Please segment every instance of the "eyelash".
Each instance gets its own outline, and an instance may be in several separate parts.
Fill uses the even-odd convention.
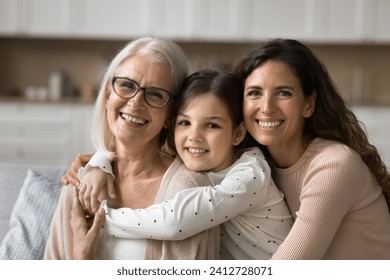
[[[190,123],[191,122],[184,120],[180,120],[182,121],[178,121],[177,124],[178,125],[184,126],[188,126]]]
[[[218,129],[222,127],[221,126],[215,123],[207,123],[206,126],[208,128],[214,129]],[[179,126],[189,126],[191,123],[190,122],[185,120],[180,120],[182,121],[178,121],[176,125]]]
[[[257,97],[262,95],[261,91],[257,90],[252,90],[248,92],[247,91],[246,96],[251,97]],[[279,90],[278,92],[277,90],[277,95],[284,97],[288,97],[292,96],[292,93],[290,91],[286,90]]]
[[[290,97],[292,94],[290,91],[284,90],[282,90],[278,93],[283,96]]]
[[[208,128],[217,129],[221,128],[221,126],[215,123],[211,123],[207,124],[207,126]]]

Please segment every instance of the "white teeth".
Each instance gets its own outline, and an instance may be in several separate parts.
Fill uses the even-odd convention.
[[[121,115],[123,119],[124,119],[128,122],[130,122],[135,123],[141,125],[143,125],[147,122],[144,120],[138,119],[132,116],[125,114],[122,113]]]
[[[278,126],[283,122],[281,121],[276,121],[270,122],[262,121],[258,121],[259,126],[263,128],[274,128]]]
[[[189,148],[188,147],[189,152],[195,154],[204,153],[207,151],[202,149]]]

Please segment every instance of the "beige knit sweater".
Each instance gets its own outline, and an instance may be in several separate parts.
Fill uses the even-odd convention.
[[[358,154],[343,144],[316,138],[298,162],[290,168],[284,169],[273,168],[273,176],[277,185],[285,195],[287,203],[296,221],[288,236],[273,256],[273,259],[390,259],[390,215],[383,195],[375,179]]]
[[[181,241],[162,241],[148,240],[145,252],[145,259],[218,259],[219,255],[219,227],[215,227]],[[45,250],[44,259],[72,259],[72,231],[70,225],[70,215],[72,207],[73,186],[65,186],[62,190],[58,206],[54,215],[51,227],[50,235]],[[171,165],[165,174],[155,201],[158,202],[171,198],[175,193],[181,189],[205,185],[203,186],[211,185],[208,178],[205,174],[189,171],[179,159],[176,159]]]

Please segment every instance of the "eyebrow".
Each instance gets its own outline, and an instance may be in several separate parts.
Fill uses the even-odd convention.
[[[218,120],[224,122],[226,122],[226,119],[222,117],[218,116],[213,116],[209,117],[204,118],[208,121]],[[185,118],[189,118],[189,116],[185,114],[179,114],[178,113],[177,118],[180,117]]]
[[[276,89],[289,89],[294,91],[294,87],[285,85],[280,85],[282,86],[277,86]],[[259,86],[255,86],[255,85],[253,86],[249,86],[246,88],[245,89],[245,90],[252,89],[257,89],[262,90],[263,88]]]

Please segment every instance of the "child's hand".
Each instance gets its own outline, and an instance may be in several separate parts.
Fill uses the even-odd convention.
[[[99,209],[94,216],[87,217],[80,203],[79,203],[77,191],[75,190],[74,194],[72,211],[71,212],[71,218],[70,223],[73,234],[72,241],[73,239],[73,259],[80,260],[95,259],[100,229],[101,229],[105,219],[105,214],[103,208]]]
[[[66,172],[61,178],[61,183],[64,185],[68,185],[69,183],[77,187],[79,187],[80,181],[79,183],[78,174],[78,170],[82,167],[86,165],[93,155],[94,154],[78,154],[74,161],[71,164],[69,168]]]
[[[94,213],[98,210],[100,203],[104,200],[108,199],[108,197],[112,198],[116,198],[116,196],[113,179],[112,175],[103,171],[97,167],[89,167],[86,171],[82,179],[82,181],[78,189],[79,195],[79,200],[82,206],[90,213]]]

